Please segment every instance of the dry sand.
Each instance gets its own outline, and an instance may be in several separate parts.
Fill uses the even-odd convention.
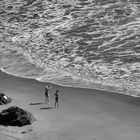
[[[44,87],[47,83],[42,83],[35,80],[30,79],[26,79],[17,77],[0,72],[0,89],[4,90],[7,95],[13,99],[12,103],[5,105],[1,106],[0,111],[11,106],[18,106],[31,111],[37,120],[30,126],[18,127],[13,127],[9,126],[7,127],[0,125],[0,140],[14,140],[18,139],[29,140],[140,140],[140,99],[117,93],[106,92],[106,91],[95,90],[65,87],[63,87],[52,84],[53,88],[50,90],[51,102],[48,104],[44,104]],[[60,95],[60,108],[55,110],[54,106],[54,99],[53,94],[58,88]]]

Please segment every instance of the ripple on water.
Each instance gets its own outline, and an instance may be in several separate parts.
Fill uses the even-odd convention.
[[[139,1],[125,0],[97,0],[93,1],[89,0],[79,0],[67,1],[69,0],[49,1],[42,0],[34,1],[8,1],[0,0],[0,25],[1,23],[0,32],[0,54],[1,52],[0,66],[6,71],[13,74],[25,77],[38,79],[43,81],[48,79],[55,82],[65,84],[75,83],[88,86],[89,82],[96,84],[96,82],[101,89],[104,84],[111,90],[119,90],[115,87],[119,87],[122,91],[131,93],[132,94],[137,94],[140,89],[140,82],[138,78],[140,74],[139,65],[140,58],[139,49],[140,37],[139,39],[140,29],[139,9],[140,5]],[[133,69],[139,69],[134,72]]]

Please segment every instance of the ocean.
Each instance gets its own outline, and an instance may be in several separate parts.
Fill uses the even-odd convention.
[[[65,86],[71,86],[85,88],[96,88],[101,90],[105,90],[124,93],[132,96],[139,97],[140,95],[140,52],[139,54],[140,46],[140,17],[139,19],[140,11],[140,2],[136,0],[77,0],[73,1],[65,0],[54,0],[50,1],[44,0],[28,0],[24,1],[20,0],[12,0],[8,1],[0,0],[0,66],[1,70],[10,74],[22,77],[35,79],[44,82],[50,82]]]

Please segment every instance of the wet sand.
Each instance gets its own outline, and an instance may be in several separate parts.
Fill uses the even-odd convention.
[[[30,125],[22,127],[13,127],[9,126],[7,127],[0,125],[0,139],[11,140],[15,139],[30,140],[139,140],[140,136],[140,99],[126,95],[122,94],[103,91],[91,89],[84,89],[68,87],[64,87],[52,84],[52,88],[50,91],[50,95],[51,99],[49,104],[45,104],[44,91],[44,86],[48,83],[39,82],[35,80],[31,79],[25,79],[10,75],[0,72],[0,87],[8,96],[12,98],[12,103],[5,105],[1,106],[0,111],[7,108],[11,106],[18,106],[22,108],[32,112],[36,119],[36,120],[30,127]],[[54,99],[53,95],[58,88],[60,95],[60,109],[54,109]]]

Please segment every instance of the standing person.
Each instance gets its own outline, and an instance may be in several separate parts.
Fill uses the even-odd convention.
[[[54,95],[55,97],[55,108],[58,107],[59,109],[59,96],[58,91],[57,89]]]
[[[49,103],[49,91],[51,88],[51,86],[45,86],[45,103]]]

